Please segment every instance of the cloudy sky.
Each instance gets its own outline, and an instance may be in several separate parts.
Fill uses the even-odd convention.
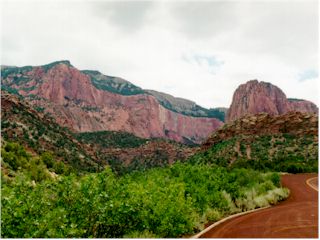
[[[68,59],[76,68],[98,70],[105,74],[122,77],[143,88],[156,90],[192,100],[205,107],[230,106],[233,92],[238,85],[252,79],[270,82],[280,87],[288,97],[301,98],[318,102],[318,0],[291,1],[253,1],[124,1],[44,1],[30,1],[1,0],[1,63],[7,65],[41,65],[57,60]]]

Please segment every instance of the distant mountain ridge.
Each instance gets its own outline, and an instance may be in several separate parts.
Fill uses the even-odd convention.
[[[77,70],[68,60],[61,60],[41,66],[27,66],[21,67],[1,66],[1,77],[2,89],[14,94],[23,96],[29,102],[53,117],[61,126],[65,126],[76,132],[115,131],[124,131],[142,138],[165,138],[184,143],[200,143],[206,139],[208,135],[223,125],[225,120],[230,122],[247,114],[268,113],[272,115],[281,115],[291,111],[318,113],[317,105],[309,101],[291,98],[287,99],[282,90],[270,83],[253,80],[239,86],[234,93],[230,108],[218,108],[206,109],[189,100],[175,97],[165,93],[143,89],[122,78],[105,75],[98,71],[90,70]]]
[[[106,76],[96,71],[80,71],[71,65],[69,61],[58,61],[46,65],[34,67],[28,66],[19,68],[13,67],[6,67],[1,69],[2,79],[2,88],[12,93],[21,95],[32,104],[43,109],[43,111],[51,115],[60,125],[68,127],[74,131],[79,132],[110,131],[125,131],[134,134],[139,137],[146,138],[161,137],[170,139],[181,142],[190,142],[199,143],[205,139],[209,134],[224,123],[218,119],[211,117],[195,117],[180,113],[175,106],[172,106],[173,110],[163,106],[157,98],[138,87],[123,79],[114,77]]]
[[[219,108],[215,108],[207,109],[200,106],[195,103],[195,102],[182,98],[175,97],[171,95],[153,90],[143,89],[133,84],[128,81],[118,77],[114,77],[105,75],[98,71],[86,70],[81,71],[90,76],[91,80],[96,88],[119,94],[124,95],[149,94],[155,97],[161,105],[169,110],[186,115],[187,116],[216,118],[224,122],[225,116],[225,112],[220,110]]]

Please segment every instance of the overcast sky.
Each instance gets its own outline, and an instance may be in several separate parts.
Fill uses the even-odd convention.
[[[238,85],[252,79],[270,82],[281,88],[288,97],[301,98],[318,102],[318,1],[305,0],[301,1],[147,1],[27,1],[1,0],[1,63],[7,65],[41,65],[57,60],[68,59],[76,68],[98,70],[107,75],[122,77],[143,88],[166,92],[175,96],[190,99],[205,107],[229,107],[233,93]]]

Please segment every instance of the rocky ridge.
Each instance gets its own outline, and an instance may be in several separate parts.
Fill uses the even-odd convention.
[[[318,118],[316,114],[312,113],[290,112],[282,115],[273,116],[266,113],[262,113],[255,115],[247,115],[243,117],[225,125],[213,134],[202,146],[200,151],[189,159],[195,163],[214,164],[225,167],[236,168],[250,168],[261,171],[270,171],[296,173],[309,172],[318,172]]]
[[[58,125],[55,121],[46,114],[37,111],[32,106],[16,96],[1,90],[1,141],[17,142],[23,146],[35,155],[38,155],[44,152],[53,152],[57,161],[62,161],[68,164],[78,171],[98,171],[104,163],[100,161],[92,150],[85,145],[76,140],[73,136],[72,133]]]
[[[198,149],[194,147],[191,148],[175,142],[162,139],[141,139],[127,133],[111,132],[103,132],[103,135],[96,133],[81,133],[75,134],[59,126],[48,114],[39,112],[21,98],[1,90],[1,119],[2,131],[1,142],[17,142],[27,149],[35,155],[39,155],[45,152],[50,152],[54,154],[55,160],[64,162],[72,167],[77,171],[98,171],[103,169],[105,165],[109,164],[114,168],[122,168],[114,170],[126,171],[135,169],[146,168],[171,164],[177,160],[184,160]],[[90,138],[80,137],[87,134],[91,135]],[[105,144],[101,144],[101,138]]]
[[[204,150],[205,149],[220,142],[230,139],[237,136],[262,136],[266,135],[289,134],[297,136],[311,135],[317,137],[318,133],[318,116],[313,113],[290,112],[282,115],[273,116],[267,113],[261,113],[254,115],[247,115],[230,123],[226,124],[221,128],[211,135],[202,146]]]
[[[49,113],[60,125],[65,126],[76,132],[90,132],[107,130],[110,131],[124,131],[132,133],[141,138],[153,138],[157,137],[170,139],[181,142],[192,142],[199,143],[205,139],[208,135],[224,123],[216,118],[196,117],[192,117],[171,111],[161,105],[155,97],[149,94],[122,95],[98,88],[92,83],[91,77],[75,68],[69,62],[63,61],[43,66],[35,67],[26,66],[21,68],[5,69],[2,74],[2,84],[7,88],[18,93],[23,96],[33,105],[37,106],[42,109],[45,113]]]

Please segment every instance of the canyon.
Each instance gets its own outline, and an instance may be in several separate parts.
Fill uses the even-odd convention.
[[[287,98],[283,91],[270,83],[253,80],[239,86],[234,93],[232,102],[229,108],[216,108],[206,109],[187,99],[177,98],[167,94],[151,90],[145,90],[122,78],[105,75],[97,71],[76,69],[69,61],[63,60],[40,66],[29,66],[21,67],[1,66],[2,84],[2,89],[21,96],[37,110],[54,118],[57,123],[75,132],[120,131],[131,133],[141,138],[164,138],[187,144],[199,144],[206,140],[209,135],[221,127],[225,122],[229,123],[248,114],[267,113],[271,115],[281,115],[293,111],[312,113],[318,113],[318,108],[314,103],[304,100]]]

